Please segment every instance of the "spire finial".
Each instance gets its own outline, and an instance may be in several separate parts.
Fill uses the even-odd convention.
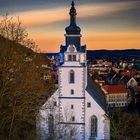
[[[72,5],[71,3],[72,7],[74,7],[75,4],[73,0],[72,1]]]
[[[70,24],[72,25],[76,25],[76,15],[77,15],[75,7],[74,8],[75,4],[73,0],[72,0],[70,12],[69,15],[70,13]]]

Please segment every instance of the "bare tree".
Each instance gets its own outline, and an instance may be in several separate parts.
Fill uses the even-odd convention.
[[[37,46],[33,40],[28,37],[29,36],[26,30],[22,25],[21,21],[20,21],[19,17],[15,18],[13,17],[9,17],[7,13],[6,16],[5,14],[0,22],[0,35],[8,39],[20,44],[25,46],[31,49],[36,50],[37,50]]]
[[[73,121],[71,119],[74,114],[71,110],[66,107],[64,110],[64,114],[62,115],[63,114],[59,114],[59,106],[54,106],[54,103],[58,100],[57,97],[58,96],[53,95],[52,96],[43,106],[40,111],[40,113],[38,117],[38,123],[39,139],[42,140],[62,140],[71,140],[76,139],[78,132],[78,126],[66,123],[64,122],[69,122]],[[50,114],[53,115],[54,121],[54,130],[53,137],[51,134],[51,137],[48,130],[49,128],[48,124],[50,123],[48,118]],[[45,124],[46,125],[41,125],[41,124]],[[59,116],[61,115],[61,117]]]
[[[36,139],[36,115],[39,108],[42,104],[48,97],[50,92],[54,89],[54,85],[52,80],[50,79],[47,84],[42,80],[41,75],[44,71],[41,66],[47,61],[41,55],[34,52],[29,47],[23,46],[22,41],[26,41],[26,32],[22,30],[21,23],[18,24],[13,22],[11,17],[10,19],[6,16],[0,23],[0,80],[0,111],[1,109],[0,116],[0,136],[1,140],[7,140],[5,139],[12,140],[32,140]],[[44,73],[50,73],[47,69]]]

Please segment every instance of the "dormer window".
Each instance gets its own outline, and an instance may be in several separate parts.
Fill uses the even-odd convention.
[[[76,55],[68,55],[68,61],[76,61]]]

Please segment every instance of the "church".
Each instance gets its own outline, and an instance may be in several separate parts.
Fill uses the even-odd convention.
[[[37,124],[38,132],[38,139],[41,140],[100,140],[110,140],[110,122],[109,118],[107,114],[105,98],[103,96],[94,85],[87,72],[86,48],[86,46],[81,46],[81,29],[77,26],[76,21],[76,14],[77,16],[74,0],[72,2],[69,14],[70,16],[70,22],[69,26],[65,28],[66,33],[65,36],[65,45],[61,45],[60,50],[60,65],[58,68],[58,88],[40,109],[39,112]]]

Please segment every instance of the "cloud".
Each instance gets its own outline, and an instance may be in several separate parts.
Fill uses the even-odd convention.
[[[64,21],[68,20],[69,16],[68,13],[69,9],[65,7],[57,7],[59,8],[45,9],[33,10],[25,12],[17,12],[16,15],[19,16],[22,21],[24,25],[29,26],[38,26],[50,24]],[[77,6],[78,18],[94,17],[98,17],[107,15],[112,14],[116,12],[119,12],[128,10],[140,7],[140,3],[136,1],[132,2],[132,1],[128,2],[116,2],[108,3],[94,4],[90,4]]]

